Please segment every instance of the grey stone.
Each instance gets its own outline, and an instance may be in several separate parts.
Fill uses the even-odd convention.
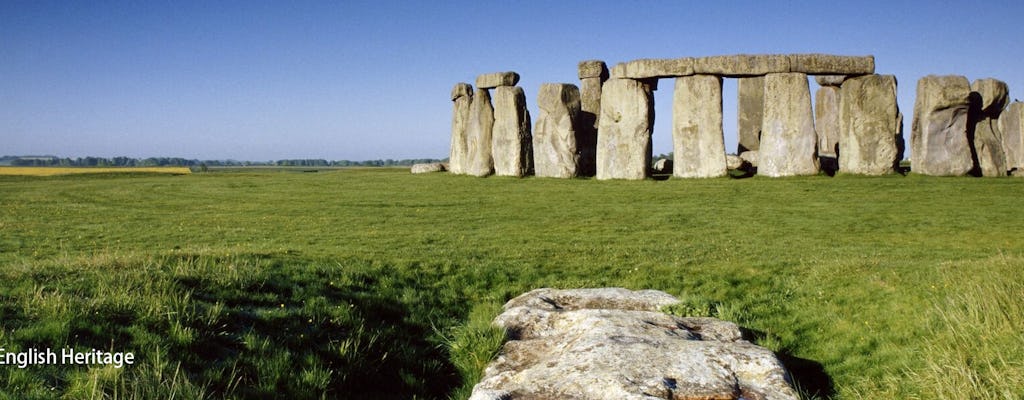
[[[788,55],[748,55],[742,54],[738,55],[716,56],[696,58],[694,63],[693,74],[705,74],[729,77],[738,77],[761,76],[771,73],[782,73],[790,71],[790,63]]]
[[[654,162],[652,169],[652,174],[671,174],[673,169],[673,163],[671,159],[661,158]]]
[[[874,56],[845,56],[822,54],[791,54],[789,57],[790,72],[794,72],[812,75],[856,75],[873,74],[875,67]]]
[[[999,119],[1007,162],[1007,169],[1013,172],[1012,176],[1024,176],[1024,117],[1024,103],[1016,101],[1008,106],[1005,112],[1001,115]]]
[[[495,324],[512,333],[496,359],[487,367],[484,378],[474,387],[470,400],[545,399],[639,400],[644,399],[735,399],[740,398],[778,400],[798,399],[796,393],[788,384],[787,372],[774,354],[743,339],[740,329],[733,323],[710,318],[671,316],[657,311],[660,307],[676,303],[676,299],[662,292],[648,291],[633,292],[618,288],[565,290],[539,289],[520,296],[506,304],[504,312],[495,319]]]
[[[476,79],[476,85],[478,89],[487,89],[505,86],[515,86],[518,82],[520,78],[519,73],[508,71],[510,72],[503,72],[491,73],[479,75]]]
[[[503,86],[495,89],[493,100],[495,120],[492,137],[492,152],[495,174],[501,176],[523,177],[531,173],[533,162],[531,123],[530,115],[527,109],[525,94],[522,88],[517,86],[511,87]]]
[[[578,118],[580,111],[580,94],[576,85],[566,84],[546,83],[541,86],[538,96],[539,115],[534,129],[533,142],[535,175],[542,177],[570,178],[578,175],[579,159],[579,152],[577,139],[578,131]]]
[[[759,151],[755,150],[751,150],[753,151],[748,151],[742,152],[739,156],[744,162],[749,163],[753,167],[758,167]]]
[[[595,78],[606,80],[609,76],[609,72],[604,61],[600,60],[585,60],[578,63],[578,79]]]
[[[452,89],[453,105],[453,111],[451,137],[451,144],[449,158],[450,172],[454,174],[465,174],[469,169],[468,142],[468,126],[471,113],[472,87],[466,83],[459,83]]]
[[[817,155],[817,137],[814,127],[807,76],[802,73],[785,73],[783,74],[770,74],[765,77],[765,104],[759,153],[758,174],[773,177],[817,174],[819,170],[819,163]]]
[[[966,78],[961,76],[941,76],[929,75],[920,79],[917,84],[911,135],[912,163],[912,172],[920,174],[943,176],[960,176],[968,173],[973,165],[967,133],[970,87]]]
[[[738,125],[738,154],[746,151],[759,149],[764,107],[764,77],[753,77],[751,78],[740,78],[737,82],[738,101],[737,105]]]
[[[722,123],[722,77],[710,75],[694,75],[685,77],[676,78],[673,105],[673,175],[682,178],[707,178],[725,176],[727,171]]]
[[[841,86],[844,81],[850,77],[846,75],[819,75],[815,77],[816,82],[821,86],[832,86],[837,87]]]
[[[734,170],[742,168],[745,161],[739,156],[730,154],[726,154],[726,165],[728,169]]]
[[[437,163],[422,163],[414,164],[411,168],[411,173],[414,174],[430,173],[435,172],[442,172],[446,170],[445,166],[439,162]]]
[[[836,152],[839,144],[840,118],[840,88],[835,86],[823,86],[817,90],[815,98],[815,127],[818,137],[818,149],[819,155],[835,158],[837,154]]]
[[[1007,83],[991,78],[974,80],[971,85],[971,103],[969,113],[968,138],[971,139],[972,151],[976,159],[974,173],[983,176],[1007,176],[1006,154],[1003,145],[1003,139],[997,121],[1008,101],[1008,88]]]
[[[476,176],[487,176],[493,173],[493,160],[491,152],[491,145],[494,122],[493,109],[489,92],[485,89],[477,88],[472,98],[469,122],[467,128],[467,152],[468,166],[464,173]]]
[[[651,164],[651,137],[654,118],[654,100],[650,87],[642,82],[630,79],[611,79],[605,82],[602,91],[600,122],[596,159],[596,179],[623,179],[640,180],[646,177]]]
[[[694,58],[679,58],[677,59],[640,59],[618,64],[613,67],[611,73],[611,78],[630,79],[664,78],[671,77],[694,75]]]
[[[902,156],[897,145],[897,139],[901,140],[899,129],[900,117],[896,98],[897,82],[893,75],[866,75],[849,79],[842,84],[841,101],[839,147],[839,171],[852,174],[879,175],[894,173]]]

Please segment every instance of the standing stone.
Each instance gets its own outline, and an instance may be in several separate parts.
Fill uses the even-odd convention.
[[[845,173],[871,175],[883,175],[895,172],[901,157],[897,143],[899,136],[899,114],[896,96],[897,82],[893,75],[866,75],[846,80],[842,85],[841,100],[839,146],[841,153],[839,160],[839,170]]]
[[[819,156],[836,158],[839,144],[840,118],[840,87],[832,86],[822,86],[817,90],[815,98],[815,127],[818,137],[818,150]]]
[[[738,78],[738,146],[737,153],[742,153],[748,151],[755,151],[759,149],[764,107],[764,77]]]
[[[1007,161],[1007,170],[1011,170],[1013,176],[1021,177],[1024,176],[1024,117],[1024,103],[1016,101],[1009,105],[1005,112],[1001,115],[999,119]]]
[[[1006,83],[995,79],[979,79],[972,82],[971,87],[968,132],[968,137],[971,142],[972,156],[974,163],[974,175],[983,176],[1006,176],[1006,156],[1003,146],[1002,134],[997,123],[999,117],[1008,101],[1008,87]]]
[[[962,76],[940,76],[930,75],[919,79],[917,86],[911,137],[912,161],[911,168],[914,173],[942,176],[958,176],[967,174],[971,170],[973,163],[967,137],[968,114],[970,89],[967,79]]]
[[[600,124],[596,160],[597,164],[596,179],[621,179],[642,180],[647,176],[652,157],[651,138],[654,116],[654,102],[651,86],[639,81],[630,79],[611,79],[606,81],[602,89]]]
[[[599,60],[581,61],[578,66],[578,75],[581,82],[580,92],[581,98],[581,110],[578,123],[578,146],[580,155],[579,166],[579,176],[594,176],[596,167],[596,151],[601,99],[601,86],[608,78],[609,72],[605,63]]]
[[[580,111],[580,94],[576,85],[566,84],[545,83],[541,86],[538,99],[539,114],[534,131],[533,142],[535,172],[536,176],[545,177],[570,178],[579,176],[578,125],[577,121]]]
[[[817,174],[819,169],[819,161],[817,157],[817,136],[814,126],[807,75],[800,73],[785,73],[781,74],[770,74],[765,77],[765,95],[762,134],[758,158],[758,174],[774,177]]]
[[[494,123],[491,152],[493,158],[495,174],[501,176],[523,177],[531,173],[533,160],[532,148],[531,121],[523,89],[519,87],[502,86],[495,89],[494,100]]]
[[[477,176],[487,176],[493,173],[493,161],[491,151],[491,145],[494,122],[493,108],[491,103],[491,99],[488,90],[477,88],[472,99],[470,117],[467,130],[468,166],[466,174]]]
[[[674,153],[673,172],[674,176],[684,178],[705,178],[725,176],[727,171],[722,123],[722,77],[710,75],[695,75],[676,78],[673,105],[673,147]]]
[[[450,172],[454,174],[465,174],[468,169],[468,143],[467,130],[470,117],[472,94],[473,91],[472,86],[467,83],[459,83],[452,89],[451,96],[453,103],[453,110],[450,153],[449,158],[449,164]]]

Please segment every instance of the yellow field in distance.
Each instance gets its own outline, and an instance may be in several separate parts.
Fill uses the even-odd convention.
[[[0,167],[0,175],[42,176],[66,175],[71,174],[110,173],[154,173],[177,174],[190,174],[191,170],[187,167]]]

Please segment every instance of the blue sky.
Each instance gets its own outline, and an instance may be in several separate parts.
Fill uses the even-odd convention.
[[[197,2],[175,1],[145,2],[10,1],[0,1],[0,155],[49,154],[61,156],[170,156],[206,159],[268,160],[290,158],[357,159],[447,157],[451,115],[449,92],[455,82],[471,82],[480,73],[510,70],[518,71],[534,118],[537,89],[545,82],[577,82],[576,63],[584,59],[604,59],[609,65],[638,58],[701,56],[744,53],[823,53],[876,56],[876,72],[898,76],[899,100],[909,135],[916,80],[927,74],[958,74],[973,79],[991,76],[1008,82],[1012,97],[1024,98],[1024,50],[1020,43],[1024,26],[1024,7],[1018,2],[843,2],[710,2],[684,1],[358,2]],[[671,151],[671,80],[663,80],[656,95],[655,154]],[[726,79],[724,101],[727,150],[735,148],[735,82]]]

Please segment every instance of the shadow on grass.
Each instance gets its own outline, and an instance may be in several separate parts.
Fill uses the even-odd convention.
[[[775,353],[789,373],[795,387],[804,399],[833,399],[836,393],[833,380],[826,372],[823,365],[816,361],[795,356],[787,349],[783,349]],[[758,344],[770,339],[766,333],[741,327],[744,338]]]

